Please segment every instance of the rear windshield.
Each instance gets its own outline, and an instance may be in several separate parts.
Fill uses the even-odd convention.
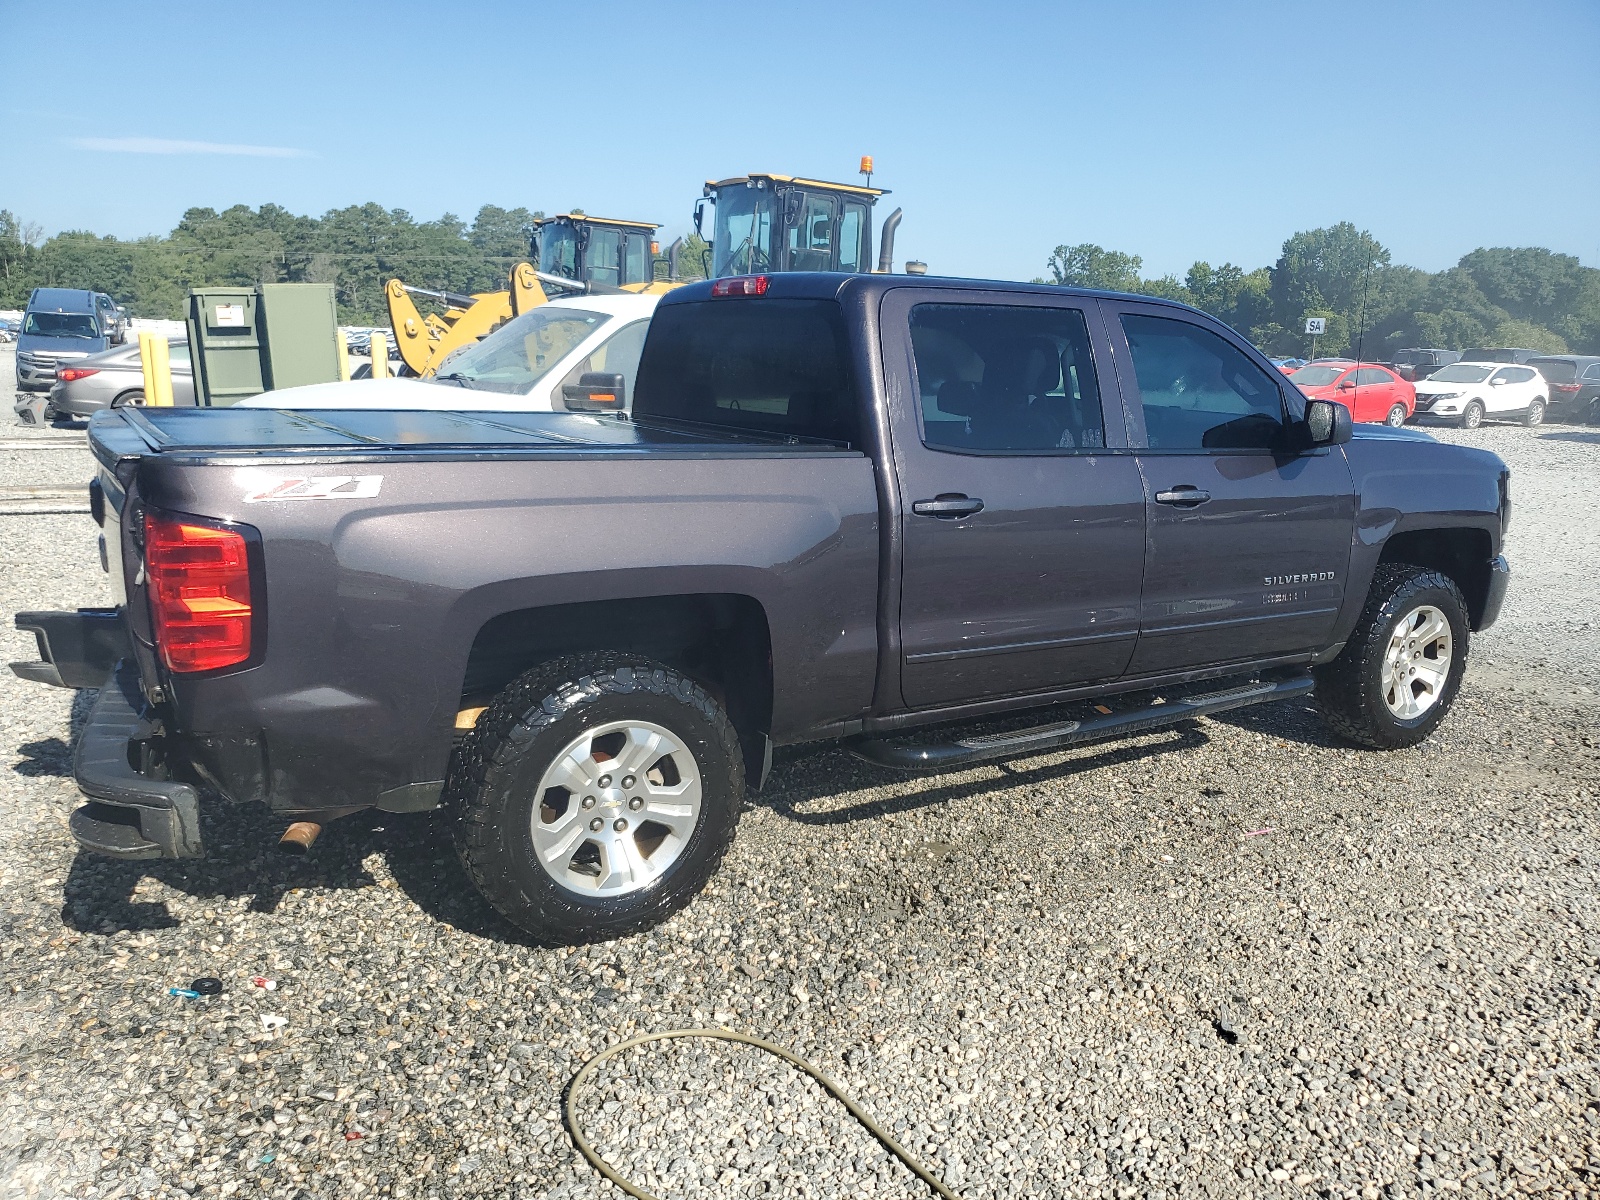
[[[656,313],[642,354],[632,412],[636,419],[658,417],[747,431],[859,444],[857,413],[842,315],[836,302],[827,300],[730,297],[683,304],[663,304]]]
[[[1334,382],[1347,368],[1340,366],[1307,366],[1294,371],[1288,378],[1298,386],[1325,386]]]
[[[1514,351],[1509,349],[1499,349],[1469,348],[1462,353],[1462,361],[1495,362],[1515,362],[1515,357]]]
[[[1461,362],[1443,368],[1429,376],[1429,380],[1435,382],[1464,383],[1479,383],[1488,378],[1494,368],[1489,366],[1482,366],[1466,362]]]
[[[40,312],[29,312],[24,316],[23,334],[43,336],[64,336],[90,338],[98,338],[99,333],[95,318],[89,314]]]
[[[1573,382],[1577,377],[1577,367],[1575,363],[1559,360],[1535,360],[1528,365],[1535,366],[1543,377],[1550,383],[1566,383]]]
[[[1396,352],[1395,361],[1397,365],[1432,365],[1435,357],[1431,351],[1410,349],[1403,349]]]

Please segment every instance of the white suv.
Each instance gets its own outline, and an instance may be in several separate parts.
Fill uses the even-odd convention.
[[[1415,413],[1417,422],[1444,421],[1469,429],[1478,427],[1484,419],[1517,420],[1530,427],[1542,423],[1548,402],[1548,383],[1536,368],[1519,365],[1461,361],[1442,368],[1415,384]]]

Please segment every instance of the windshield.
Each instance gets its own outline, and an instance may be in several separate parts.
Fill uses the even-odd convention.
[[[1457,383],[1479,383],[1487,379],[1494,368],[1490,366],[1482,366],[1466,363],[1458,363],[1440,369],[1428,377],[1429,381]]]
[[[773,197],[764,189],[728,187],[717,195],[713,249],[712,275],[717,278],[760,271],[769,268],[771,258]]]
[[[575,279],[577,275],[576,261],[577,253],[577,233],[573,227],[564,223],[545,225],[539,234],[539,269],[546,273]]]
[[[1288,377],[1299,387],[1318,387],[1330,385],[1347,369],[1339,366],[1306,366],[1295,371]]]
[[[38,312],[28,312],[24,319],[23,333],[37,336],[98,338],[100,334],[94,317],[89,314]]]
[[[519,394],[526,393],[592,333],[610,319],[606,314],[545,304],[515,318],[479,342],[449,354],[438,370],[437,378],[474,388]]]

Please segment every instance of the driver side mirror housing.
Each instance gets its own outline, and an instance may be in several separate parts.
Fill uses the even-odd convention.
[[[565,384],[562,390],[564,405],[569,412],[623,412],[626,404],[626,378],[622,373],[584,372],[576,384]]]
[[[1342,404],[1327,400],[1309,400],[1306,405],[1305,415],[1301,423],[1305,443],[1311,447],[1333,446],[1348,443],[1353,435],[1352,417],[1349,409]]]

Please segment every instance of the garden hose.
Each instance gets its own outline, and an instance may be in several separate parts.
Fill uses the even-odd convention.
[[[783,1060],[808,1075],[845,1106],[852,1116],[888,1150],[944,1200],[961,1200],[960,1196],[947,1187],[856,1104],[842,1088],[814,1066],[780,1046],[753,1036],[720,1029],[681,1029],[638,1035],[606,1049],[591,1059],[580,1069],[569,1087],[565,1103],[565,1117],[574,1143],[590,1164],[615,1185],[637,1200],[660,1200],[655,1196],[632,1184],[607,1163],[589,1141],[578,1119],[578,1105],[580,1097],[601,1064],[628,1049],[655,1042],[693,1038],[725,1041],[754,1046]]]

